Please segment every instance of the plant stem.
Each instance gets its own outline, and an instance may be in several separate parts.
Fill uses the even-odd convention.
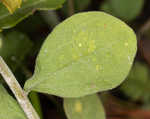
[[[146,32],[149,28],[150,30],[150,18],[149,18],[144,25],[140,28],[139,32],[140,34],[144,34],[144,32]]]
[[[1,56],[0,57],[0,73],[3,77],[6,82],[14,94],[18,102],[22,108],[28,119],[40,119],[38,115],[34,109],[28,98],[26,93],[25,92],[21,87],[13,74],[9,68],[6,64]]]
[[[49,10],[47,11],[40,11],[41,16],[42,16],[47,24],[53,28],[60,23],[60,20],[56,12],[57,11],[53,11]]]
[[[68,0],[68,11],[69,9],[68,13],[69,11],[69,16],[72,16],[73,15],[75,11],[74,10],[74,1],[72,0]]]

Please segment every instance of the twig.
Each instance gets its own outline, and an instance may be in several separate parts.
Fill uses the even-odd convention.
[[[74,1],[72,0],[68,0],[68,11],[69,9],[68,13],[69,11],[69,16],[72,16],[73,15],[75,11],[74,10]]]
[[[138,32],[138,34],[144,34],[144,32],[146,32],[149,28],[150,30],[150,18],[149,18],[146,23],[142,26]]]
[[[40,11],[41,16],[44,18],[45,22],[53,28],[54,27],[61,22],[60,21],[60,20],[56,12],[57,11],[53,11],[49,10],[50,11]]]
[[[0,72],[6,82],[14,94],[18,102],[22,108],[28,118],[29,119],[40,119],[38,115],[32,106],[26,94],[19,84],[15,77],[9,68],[6,64],[1,56],[0,57]]]

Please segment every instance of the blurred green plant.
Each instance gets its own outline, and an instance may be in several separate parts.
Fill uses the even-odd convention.
[[[149,78],[150,78],[149,72],[149,68],[146,64],[139,62],[135,62],[135,64],[133,66],[131,71],[126,80],[120,88],[120,90],[121,90],[129,97],[130,97],[131,100],[135,101],[140,100],[144,102],[148,102],[150,99],[150,92],[149,94],[150,89],[149,84],[150,86],[150,82]]]
[[[81,12],[83,10],[87,8],[91,1],[92,0],[73,0],[73,9],[75,13]],[[70,12],[69,5],[69,1],[66,1],[64,4],[62,9],[61,9],[65,15],[65,16],[69,16],[70,15],[69,12]]]
[[[1,32],[0,37],[0,54],[4,59],[12,70],[15,71],[16,68],[22,65],[23,65],[23,61],[24,59],[30,51],[33,45],[31,41],[29,40],[28,36],[18,31],[10,31],[10,32],[3,34]]]
[[[140,14],[144,4],[144,0],[106,0],[102,5],[101,7],[100,5],[100,10],[102,10],[110,14],[112,14],[112,15],[122,19],[122,20],[129,21],[133,20]]]

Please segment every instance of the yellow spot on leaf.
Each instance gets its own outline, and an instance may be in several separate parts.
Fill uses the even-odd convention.
[[[18,8],[20,8],[22,1],[23,0],[2,0],[2,2],[7,8],[11,14]]]
[[[80,43],[77,45],[80,47],[82,47],[82,44]]]
[[[125,43],[125,46],[128,46],[128,43]]]
[[[100,69],[100,65],[96,65],[96,71],[99,71]]]
[[[82,111],[82,105],[80,101],[77,101],[75,104],[75,111],[79,113],[83,112]]]
[[[78,55],[74,54],[72,56],[74,60],[77,60],[78,59]]]
[[[94,51],[96,49],[95,42],[94,40],[90,40],[89,43],[88,52],[90,53]]]

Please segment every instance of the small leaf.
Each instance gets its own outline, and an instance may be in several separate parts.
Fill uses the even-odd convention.
[[[64,2],[66,0],[24,0],[22,3],[21,8],[17,9],[13,14],[10,14],[5,7],[1,4],[0,5],[0,29],[6,29],[10,28],[14,26],[21,21],[30,15],[32,15],[35,10],[53,10],[61,7],[61,6]]]
[[[95,95],[91,95],[79,98],[65,98],[64,101],[64,109],[66,114],[68,118],[69,119],[105,119],[105,114],[103,106],[98,96],[99,95],[93,94]]]
[[[13,99],[7,92],[1,84],[0,85],[0,110],[1,108],[0,113],[0,119],[27,119],[24,113],[16,101],[16,100]]]
[[[142,9],[144,4],[144,0],[108,0],[101,6],[102,10],[104,10],[106,12],[111,14],[122,19],[126,21],[130,21],[136,18],[140,13]]]
[[[86,12],[77,14],[69,18],[57,26],[53,31],[48,37],[43,45],[41,50],[37,58],[36,63],[35,71],[33,77],[25,83],[25,88],[28,92],[32,90],[56,95],[64,97],[78,97],[83,96],[101,91],[108,90],[114,88],[120,84],[127,76],[133,62],[137,47],[136,37],[134,33],[131,28],[127,26],[124,22],[110,15],[106,14],[102,12]]]
[[[2,2],[7,8],[11,14],[18,8],[20,8],[22,1],[23,0],[2,0]]]

